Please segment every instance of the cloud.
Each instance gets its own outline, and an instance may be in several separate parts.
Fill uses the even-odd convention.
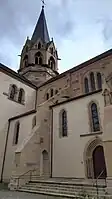
[[[54,1],[50,0],[46,2],[45,11],[50,34],[50,36],[54,38],[56,44],[60,55],[62,59],[60,63],[60,68],[64,70],[68,69],[81,62],[104,51],[109,48],[112,44],[112,14],[111,10],[112,6],[112,1],[110,0],[68,0],[58,0]],[[37,21],[37,19],[40,13],[41,5],[40,1],[35,0],[31,1],[25,0],[14,1],[16,0],[1,0],[0,5],[0,38],[1,40],[0,61],[13,68],[17,68],[18,60],[18,56],[27,36],[31,36]]]
[[[17,58],[13,58],[14,56],[17,57],[17,52],[19,54],[27,36],[31,36],[37,21],[40,12],[40,8],[41,6],[39,1],[35,0],[34,0],[32,4],[32,1],[23,0],[25,1],[19,0],[20,1],[10,0],[1,0],[0,13],[0,24],[1,28],[0,29],[0,38],[5,42],[3,43],[2,41],[2,48],[5,50],[1,52],[0,57],[0,62],[3,62],[9,65],[13,64],[15,59],[17,62]],[[51,35],[57,39],[60,38],[60,41],[72,32],[74,24],[73,23],[69,17],[69,14],[67,18],[65,17],[65,13],[67,10],[67,5],[68,5],[67,1],[62,1],[58,0],[55,2],[51,1],[52,3],[49,2],[45,9],[48,20],[48,21],[52,22],[50,24]],[[54,12],[57,12],[57,17],[52,17],[50,16],[54,16]],[[10,47],[13,50],[9,53],[6,51],[10,51]],[[62,9],[62,6],[65,7],[66,11]],[[53,10],[50,13],[49,10]],[[6,58],[6,54],[7,52],[7,56]]]
[[[108,40],[112,39],[112,19],[106,19],[105,21],[104,19],[103,25],[104,23],[103,32],[103,33],[105,40]]]

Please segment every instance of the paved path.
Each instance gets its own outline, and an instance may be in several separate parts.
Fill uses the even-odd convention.
[[[40,195],[34,194],[32,194],[20,192],[15,192],[4,190],[0,190],[0,199],[62,199],[59,197],[55,197],[42,195],[38,194]]]

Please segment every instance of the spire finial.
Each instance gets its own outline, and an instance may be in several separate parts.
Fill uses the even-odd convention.
[[[39,39],[41,39],[43,43],[49,43],[50,41],[48,30],[45,16],[44,9],[42,8],[40,15],[38,20],[34,31],[31,39],[32,41],[32,43],[34,43]],[[41,0],[43,4],[44,3],[45,4],[43,0]]]
[[[45,0],[41,0],[42,2],[42,9],[44,9],[44,7],[46,4],[45,5]]]

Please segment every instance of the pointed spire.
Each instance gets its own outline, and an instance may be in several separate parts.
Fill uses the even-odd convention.
[[[38,39],[40,39],[45,43],[46,43],[50,42],[49,33],[48,32],[47,25],[44,12],[44,6],[42,6],[42,10],[36,26],[34,32],[32,36],[32,39],[31,39],[34,44]]]

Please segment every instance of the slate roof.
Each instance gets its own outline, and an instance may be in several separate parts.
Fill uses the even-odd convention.
[[[50,40],[48,30],[45,16],[44,11],[44,7],[42,7],[42,10],[39,18],[35,28],[34,32],[32,36],[31,40],[34,44],[38,39],[40,39],[44,42],[42,43],[46,43],[50,42]]]

